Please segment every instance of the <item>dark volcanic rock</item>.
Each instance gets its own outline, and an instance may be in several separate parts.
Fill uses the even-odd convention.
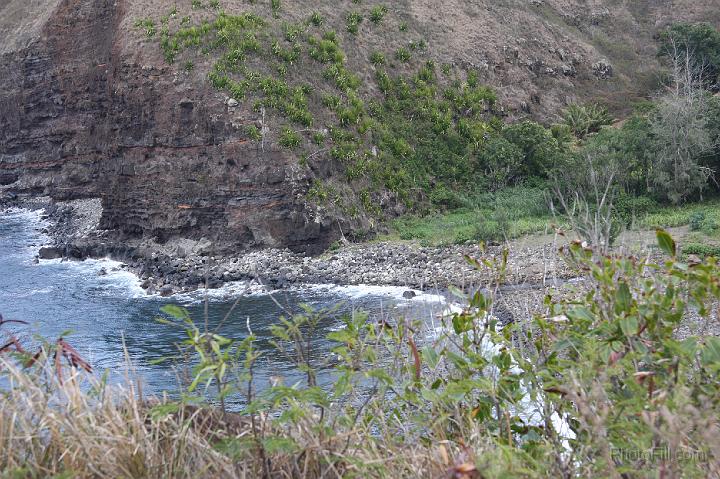
[[[55,247],[42,247],[39,251],[38,255],[40,259],[55,259],[64,257],[63,251],[59,248]]]
[[[100,228],[108,232],[97,245],[67,241],[74,246],[63,253],[73,257],[112,255],[147,261],[147,251],[135,251],[128,245],[151,241],[163,246],[177,239],[208,240],[207,255],[223,255],[249,249],[273,248],[318,253],[346,231],[348,238],[364,238],[371,229],[369,218],[361,211],[355,220],[347,213],[326,211],[306,205],[303,194],[315,178],[345,181],[345,167],[334,161],[317,161],[313,171],[300,166],[300,158],[273,145],[286,120],[253,111],[254,98],[227,98],[208,85],[209,58],[201,59],[191,72],[165,61],[156,36],[151,39],[133,24],[143,17],[158,22],[178,2],[167,0],[1,0],[0,5],[0,201],[43,195],[56,200],[101,199]],[[549,121],[570,102],[596,99],[613,100],[620,111],[628,110],[628,97],[645,98],[647,93],[626,82],[652,77],[658,65],[652,25],[662,26],[677,21],[720,22],[716,1],[653,1],[637,12],[632,3],[598,0],[589,3],[608,6],[608,14],[594,15],[583,0],[544,0],[542,10],[533,2],[408,0],[401,7],[411,28],[406,35],[374,28],[370,39],[346,41],[348,65],[371,91],[374,70],[367,61],[370,51],[385,41],[392,49],[421,34],[428,44],[427,59],[479,73],[484,84],[500,86],[501,113],[520,120],[530,114]],[[303,278],[330,281],[345,277],[351,282],[388,282],[395,274],[409,286],[432,284],[443,271],[432,265],[423,266],[428,275],[408,266],[425,260],[416,257],[388,273],[371,270],[372,259],[360,258],[347,266],[349,274],[339,274],[332,262],[320,271],[262,272],[287,283]],[[305,18],[308,8],[324,13],[330,29],[344,30],[344,11],[338,11],[337,1],[303,1],[284,4],[282,21]],[[594,48],[589,38],[614,38],[621,44],[636,45],[631,59],[623,49]],[[260,11],[262,2],[225,2],[227,12]],[[263,126],[271,138],[261,144],[248,140],[247,125]],[[400,213],[404,208],[388,199],[380,201],[384,211]],[[191,12],[196,20],[210,15],[206,9]],[[182,275],[194,281],[204,273],[187,271]],[[323,128],[326,119],[317,118],[316,127]],[[323,70],[309,70],[305,77]]]
[[[0,186],[4,186],[9,185],[17,181],[19,177],[19,175],[15,173],[0,173]]]
[[[336,223],[317,221],[298,193],[309,184],[297,170],[296,159],[284,152],[246,140],[243,124],[257,120],[257,113],[237,108],[233,116],[227,113],[224,100],[203,81],[179,81],[154,48],[139,49],[129,45],[136,33],[128,31],[127,0],[42,0],[52,16],[32,40],[1,55],[0,64],[0,183],[14,193],[46,195],[56,200],[102,198],[101,228],[111,231],[116,242],[152,236],[161,243],[175,237],[210,239],[215,252],[264,247],[288,247],[294,250],[319,252],[335,238]],[[25,17],[31,16],[32,6],[24,6]],[[69,250],[71,257],[83,253]]]

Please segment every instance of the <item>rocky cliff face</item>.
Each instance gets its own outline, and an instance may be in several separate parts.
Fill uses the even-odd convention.
[[[210,239],[218,250],[260,247],[289,247],[296,250],[319,251],[338,236],[341,227],[362,226],[363,218],[342,226],[342,218],[324,217],[303,198],[311,180],[292,154],[273,145],[247,141],[243,126],[260,120],[250,107],[228,107],[226,99],[207,85],[202,67],[193,75],[167,65],[156,47],[145,41],[133,25],[138,17],[160,16],[176,3],[169,0],[11,0],[0,8],[0,193],[46,195],[58,200],[101,197],[103,209],[100,225],[118,240],[152,238],[161,243],[178,237]],[[460,1],[405,0],[393,3],[394,23],[406,22],[412,30],[424,33],[432,56],[442,63],[454,63],[480,72],[482,80],[498,88],[509,116],[548,119],[569,102],[601,97],[621,107],[630,99],[646,93],[656,68],[652,36],[657,28],[675,19],[720,22],[718,1],[644,0],[620,7],[607,0]],[[310,11],[319,10],[340,32],[346,21],[334,2],[301,0],[283,6],[288,21],[305,18]],[[366,36],[349,45],[350,63],[390,38]],[[246,2],[231,1],[224,5],[230,12],[248,9]]]
[[[303,181],[293,177],[294,160],[268,145],[262,149],[237,135],[237,117],[228,115],[223,100],[193,85],[178,85],[173,73],[156,58],[144,63],[141,52],[128,50],[125,36],[132,35],[122,27],[128,8],[127,2],[63,0],[55,5],[43,5],[53,12],[34,37],[2,55],[0,62],[0,178],[7,191],[47,195],[59,200],[100,196],[104,207],[100,227],[113,231],[118,239],[154,237],[161,243],[174,236],[211,239],[219,249],[286,246],[296,249],[321,249],[331,235],[330,227],[314,220],[296,195]]]

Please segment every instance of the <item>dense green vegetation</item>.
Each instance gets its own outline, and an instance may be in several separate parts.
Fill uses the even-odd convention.
[[[351,68],[343,44],[382,26],[390,10],[383,4],[366,5],[358,3],[344,14],[346,35],[324,28],[324,19],[315,12],[304,23],[292,24],[282,21],[280,2],[273,2],[269,19],[252,13],[237,15],[213,12],[198,24],[183,20],[173,23],[176,14],[163,17],[159,31],[151,18],[136,23],[149,37],[158,38],[168,63],[183,58],[187,66],[196,54],[206,54],[216,60],[207,77],[212,84],[238,101],[249,101],[257,112],[268,110],[280,123],[269,139],[258,135],[260,125],[245,130],[252,141],[272,141],[292,151],[314,179],[307,199],[338,208],[346,215],[388,216],[378,199],[388,192],[414,217],[396,222],[396,236],[439,242],[499,239],[546,228],[552,213],[566,215],[572,209],[576,228],[577,210],[611,212],[614,232],[657,210],[699,200],[718,191],[714,176],[720,163],[720,99],[711,96],[717,86],[720,33],[707,25],[674,25],[659,36],[659,53],[668,67],[667,94],[637,107],[634,115],[617,124],[605,108],[596,104],[568,106],[557,125],[543,125],[530,121],[508,124],[498,114],[496,93],[480,83],[475,71],[460,71],[447,64],[440,68],[424,54],[426,44],[422,37],[394,50],[373,52],[364,60],[375,73],[374,85],[364,83]],[[539,203],[528,210],[493,208],[496,192],[530,192]],[[607,202],[588,197],[609,186]],[[429,230],[450,226],[450,231],[438,235]],[[693,60],[682,65],[678,57],[682,53]],[[544,200],[534,193],[544,187]],[[472,228],[465,221],[480,221]]]
[[[549,128],[530,122],[501,126],[487,135],[477,155],[479,162],[468,169],[480,175],[472,182],[485,191],[506,191],[509,184],[546,184],[546,200],[557,200],[558,196],[570,197],[564,209],[577,211],[586,207],[591,217],[600,206],[596,193],[607,190],[610,204],[606,205],[612,240],[623,227],[662,227],[688,225],[691,219],[684,211],[706,211],[709,217],[717,216],[716,203],[703,203],[704,197],[717,195],[718,184],[715,177],[720,165],[720,97],[711,95],[717,87],[713,62],[720,49],[720,33],[706,25],[676,25],[662,35],[660,52],[675,76],[668,79],[669,92],[655,101],[638,105],[633,116],[614,126],[607,110],[597,105],[571,105],[562,116],[563,122]],[[526,227],[534,224],[537,231],[548,230],[550,211],[535,207],[526,210],[521,202],[514,206],[510,221],[502,225],[493,218],[504,213],[492,208],[493,200],[462,184],[455,184],[450,193],[429,195],[433,204],[445,207],[449,212],[414,220],[397,220],[394,228],[401,237],[424,239],[429,236],[440,242],[467,239],[470,226],[463,221],[474,221],[475,241],[512,237],[528,232]],[[691,59],[683,64],[670,54],[670,44]],[[713,233],[693,237],[703,244],[714,245],[716,240]],[[557,213],[563,216],[571,213],[559,207]],[[521,187],[515,194],[522,196],[527,188]]]
[[[298,157],[335,162],[347,181],[357,183],[360,194],[373,195],[387,189],[413,210],[423,213],[433,208],[452,208],[460,206],[457,196],[464,190],[496,190],[534,176],[547,177],[547,167],[561,147],[550,131],[535,123],[527,122],[517,125],[504,125],[493,110],[497,100],[494,91],[480,84],[475,72],[453,72],[445,65],[441,76],[434,62],[420,60],[427,45],[422,38],[396,50],[387,52],[376,51],[366,60],[376,67],[376,85],[364,85],[348,67],[340,36],[332,30],[315,31],[324,22],[315,14],[304,24],[282,24],[283,38],[277,38],[277,21],[252,14],[230,15],[220,12],[214,20],[205,20],[195,25],[181,22],[171,28],[169,16],[164,18],[159,37],[167,62],[175,62],[179,56],[192,57],[192,50],[212,55],[217,60],[208,76],[213,86],[226,91],[239,102],[253,96],[255,109],[268,108],[287,121],[300,127],[307,142],[288,141],[287,126],[282,126],[278,144],[298,150]],[[366,15],[380,29],[388,10],[384,5],[367,6],[368,12],[353,10],[346,15],[348,32],[356,35]],[[325,84],[310,86],[301,79],[320,71]],[[387,57],[416,70],[413,75],[395,73],[401,69]],[[323,129],[329,132],[325,141],[319,141]],[[305,55],[316,62],[314,66],[303,59]],[[145,28],[150,19],[140,21],[138,25]],[[368,94],[377,88],[382,96]],[[274,70],[268,67],[275,62],[281,62]],[[304,163],[312,169],[313,161]]]
[[[708,24],[683,24],[675,24],[660,34],[660,56],[670,57],[677,54],[682,55],[689,51],[693,62],[698,66],[703,66],[705,70],[702,79],[707,88],[717,91],[720,87],[720,32]]]
[[[126,392],[78,371],[90,368],[65,339],[43,346],[37,354],[25,353],[17,339],[0,349],[0,402],[0,468],[7,477],[202,477],[393,478],[404,477],[601,477],[624,478],[676,477],[711,478],[718,475],[720,434],[720,338],[693,334],[705,330],[716,301],[720,300],[720,272],[715,258],[691,264],[680,262],[675,242],[666,232],[658,231],[658,248],[666,255],[658,265],[634,257],[604,256],[575,242],[564,250],[565,258],[585,281],[547,298],[545,312],[503,325],[496,318],[494,287],[505,276],[507,255],[466,260],[489,273],[486,288],[463,298],[467,307],[430,326],[422,321],[383,317],[379,323],[358,312],[342,318],[343,326],[327,334],[333,353],[315,350],[322,323],[335,314],[330,310],[290,313],[273,326],[271,344],[294,362],[302,378],[292,385],[277,379],[261,389],[254,370],[262,357],[253,331],[226,338],[196,322],[182,307],[165,306],[160,321],[187,332],[175,358],[181,369],[190,368],[187,390],[178,400],[143,398],[131,381]],[[242,398],[240,412],[226,411],[225,400]],[[336,380],[324,387],[317,385],[320,372],[333,374]]]
[[[547,190],[542,184],[534,187],[528,186],[509,187],[495,192],[478,193],[469,197],[455,197],[461,205],[449,210],[439,211],[421,216],[405,216],[391,221],[392,234],[380,238],[385,239],[418,240],[421,245],[444,245],[456,243],[475,242],[479,240],[501,242],[506,239],[539,232],[550,232],[554,220],[547,205]]]

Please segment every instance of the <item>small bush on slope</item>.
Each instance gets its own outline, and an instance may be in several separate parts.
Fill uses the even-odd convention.
[[[303,25],[282,24],[285,38],[272,40],[277,21],[248,13],[235,16],[219,12],[214,20],[206,20],[197,25],[164,25],[159,43],[170,63],[180,55],[189,56],[195,49],[217,59],[208,75],[213,87],[226,91],[237,100],[253,96],[256,112],[266,108],[303,127],[303,135],[310,139],[325,128],[344,131],[343,135],[330,135],[332,145],[318,151],[310,141],[303,142],[297,153],[299,157],[321,160],[328,157],[338,160],[347,180],[358,183],[357,190],[372,198],[388,189],[409,206],[421,205],[429,198],[438,198],[437,206],[443,207],[442,191],[456,191],[485,181],[483,177],[486,171],[498,187],[543,172],[533,170],[537,155],[523,153],[522,161],[508,165],[492,154],[478,160],[487,139],[498,134],[503,127],[492,111],[497,97],[490,89],[479,84],[477,74],[469,73],[466,79],[447,80],[445,85],[440,84],[434,63],[429,61],[421,65],[414,74],[392,76],[384,70],[377,72],[377,83],[384,96],[378,98],[367,95],[367,87],[350,68],[338,34],[330,30],[318,37],[307,30],[312,20]],[[298,84],[293,70],[301,64],[306,68],[317,68],[316,94],[304,83]],[[257,66],[265,61],[267,48],[276,60],[283,62],[281,79]],[[369,59],[379,68],[387,63],[384,52],[377,52]],[[415,69],[410,50],[403,47],[398,56]],[[410,49],[419,52],[424,46],[423,40],[411,42]],[[350,25],[358,26],[362,16],[349,14]],[[372,204],[376,202],[357,199],[359,204]],[[432,192],[432,183],[438,184],[438,192]],[[305,63],[305,54],[315,61]],[[268,141],[280,141],[276,134]],[[337,98],[331,104],[325,98]]]
[[[581,139],[586,137],[588,134],[598,132],[602,126],[611,124],[613,119],[609,114],[607,109],[596,104],[588,105],[570,105],[563,113],[563,121],[571,130],[576,137]]]

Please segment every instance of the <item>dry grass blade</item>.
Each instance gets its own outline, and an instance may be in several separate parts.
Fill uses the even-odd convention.
[[[200,420],[198,429],[194,427],[196,414],[171,415],[157,419],[150,418],[150,406],[140,403],[131,390],[117,387],[98,397],[88,395],[85,390],[88,385],[99,387],[95,380],[74,370],[69,371],[64,382],[56,375],[55,362],[42,363],[41,367],[30,370],[21,369],[15,362],[0,358],[0,363],[13,387],[3,392],[3,406],[0,412],[0,469],[9,474],[35,471],[44,478],[61,474],[79,478],[114,477],[155,477],[159,478],[210,477],[235,477],[235,468],[230,459],[216,451],[206,435],[207,420]]]
[[[19,341],[15,336],[11,336],[11,340],[0,348],[0,353],[4,353],[10,351],[11,346],[15,351],[22,354],[26,352],[21,345]]]
[[[92,368],[88,362],[84,360],[76,350],[68,343],[64,339],[60,338],[57,342],[57,346],[62,354],[73,367],[78,367],[83,369],[88,372],[92,372]]]

